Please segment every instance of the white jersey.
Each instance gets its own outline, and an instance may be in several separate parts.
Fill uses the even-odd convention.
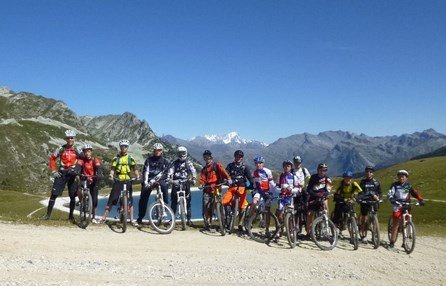
[[[302,190],[305,186],[305,179],[310,178],[311,176],[310,172],[305,168],[300,168],[297,170],[295,170],[294,174],[297,179],[297,184],[299,185],[298,189],[300,193]]]

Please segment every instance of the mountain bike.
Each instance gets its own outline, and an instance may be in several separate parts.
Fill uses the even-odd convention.
[[[162,192],[159,183],[155,182],[150,186],[152,190],[156,190],[156,201],[148,207],[149,220],[150,224],[154,230],[161,234],[167,234],[171,233],[175,226],[176,221],[175,220],[175,215],[173,211],[164,201]]]
[[[263,196],[261,196],[257,204],[253,205],[251,204],[250,208],[254,208],[251,216],[248,212],[247,223],[246,227],[249,235],[253,240],[262,243],[267,243],[277,232],[279,228],[279,224],[278,219],[271,211],[271,210],[266,208],[265,203]]]
[[[358,200],[358,202],[366,204],[370,206],[370,208],[365,222],[367,226],[367,229],[371,232],[372,236],[372,240],[373,248],[376,249],[379,247],[380,243],[380,232],[378,219],[377,210],[376,210],[378,202],[382,202],[382,200],[377,201],[373,200]]]
[[[93,208],[92,201],[92,197],[89,190],[88,185],[87,179],[90,178],[94,178],[95,176],[80,175],[79,202],[79,226],[84,229],[88,226],[91,221],[92,217],[92,212]]]
[[[398,232],[402,232],[403,242],[402,246],[407,254],[412,253],[415,247],[416,237],[415,229],[414,225],[412,221],[412,216],[409,211],[410,207],[413,203],[410,202],[400,201],[395,202],[400,205],[403,209],[403,213],[401,218],[399,222]],[[388,224],[388,232],[389,242],[391,239],[391,232],[393,223],[392,216],[390,216]],[[419,205],[418,203],[415,205]]]
[[[178,186],[179,190],[177,191],[178,213],[180,217],[181,221],[181,226],[182,230],[186,230],[187,209],[186,193],[185,188],[186,190],[186,184],[190,182],[190,180],[188,179],[179,179],[175,180],[172,180],[172,184]]]
[[[226,234],[225,225],[225,212],[223,204],[222,205],[221,186],[224,184],[220,183],[222,184],[218,184],[214,185],[213,192],[214,199],[211,207],[212,211],[210,212],[213,217],[214,213],[214,209],[216,211],[218,224],[220,234],[223,236]],[[202,190],[208,188],[212,187],[208,185],[198,189]]]
[[[284,211],[284,219],[281,224],[279,220],[279,226],[277,231],[274,235],[274,239],[278,237],[284,228],[285,228],[288,242],[291,248],[295,247],[297,243],[297,239],[298,227],[296,223],[296,218],[294,206],[293,195],[282,195],[278,197],[278,201],[285,200],[289,201],[284,206],[283,213]]]
[[[356,219],[356,213],[354,207],[354,200],[343,199],[343,203],[346,205],[348,209],[345,213],[344,211],[342,215],[341,225],[339,229],[342,231],[342,229],[346,226],[349,233],[350,241],[350,243],[354,245],[353,246],[354,250],[357,250],[359,245],[359,230]]]
[[[311,231],[311,237],[315,244],[322,250],[331,250],[335,248],[337,244],[337,239],[338,239],[336,227],[334,223],[330,220],[327,214],[327,211],[324,207],[324,201],[328,198],[324,197],[323,198],[319,198],[311,202],[317,208],[316,215],[316,219],[313,221]]]
[[[129,216],[129,190],[127,190],[127,185],[128,183],[132,184],[135,180],[135,178],[132,178],[128,180],[121,181],[116,178],[113,179],[122,183],[123,187],[121,191],[118,203],[119,207],[118,208],[118,218],[123,233],[126,232],[127,226],[127,220]]]

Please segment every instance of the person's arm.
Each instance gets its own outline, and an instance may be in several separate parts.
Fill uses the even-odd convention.
[[[418,200],[420,205],[424,205],[424,201],[420,193],[415,190],[415,189],[411,187],[410,190],[410,194]]]
[[[231,177],[230,176],[223,167],[221,163],[222,162],[217,162],[217,168],[221,178],[222,178],[229,181],[230,179],[231,181]]]
[[[57,160],[59,156],[60,148],[58,148],[55,152],[50,154],[49,163],[49,167],[51,172],[53,173],[57,171],[57,166],[56,168],[57,162]]]
[[[353,182],[354,186],[354,191],[353,198],[355,198],[359,196],[362,192],[362,188],[361,187],[357,182]]]
[[[194,167],[192,162],[191,161],[187,161],[186,164],[188,164],[190,172],[191,172],[192,180],[192,184],[195,185],[196,181],[197,173],[195,167]]]
[[[143,181],[144,185],[147,185],[149,181],[148,179],[149,175],[150,164],[148,163],[150,162],[149,157],[145,160],[142,172]]]
[[[390,202],[393,204],[395,203],[394,198],[395,192],[395,188],[394,184],[392,184],[388,192],[388,195],[387,196]]]
[[[254,182],[252,174],[249,169],[249,167],[245,165],[244,174],[245,177],[249,183],[250,188],[254,189]]]
[[[200,173],[200,180],[199,182],[201,186],[204,186],[205,185],[207,181],[206,174],[206,167],[207,166],[203,167]]]

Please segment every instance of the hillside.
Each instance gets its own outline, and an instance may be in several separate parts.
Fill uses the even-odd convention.
[[[414,160],[428,158],[442,156],[446,156],[446,146],[444,146],[432,152],[425,154],[420,155],[413,158],[410,160]]]

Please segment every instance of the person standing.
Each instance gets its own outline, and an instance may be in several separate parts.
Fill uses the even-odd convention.
[[[164,146],[160,143],[155,143],[153,146],[153,151],[152,156],[149,156],[145,161],[142,173],[143,181],[140,199],[139,204],[138,217],[137,221],[140,225],[143,219],[146,214],[148,202],[152,191],[152,187],[156,182],[160,187],[163,195],[163,199],[166,204],[168,204],[168,186],[166,182],[167,173],[169,165],[169,161],[163,157],[163,152]]]
[[[51,216],[52,211],[57,197],[61,195],[66,185],[68,188],[70,202],[69,206],[70,210],[68,219],[72,222],[74,222],[74,218],[73,214],[75,206],[75,200],[77,193],[77,189],[78,185],[76,179],[79,172],[79,168],[78,164],[79,154],[74,145],[74,141],[76,134],[73,130],[65,130],[65,136],[66,144],[63,145],[50,155],[49,166],[51,171],[51,175],[54,180],[49,200],[46,214],[41,218],[44,220],[48,220]]]

